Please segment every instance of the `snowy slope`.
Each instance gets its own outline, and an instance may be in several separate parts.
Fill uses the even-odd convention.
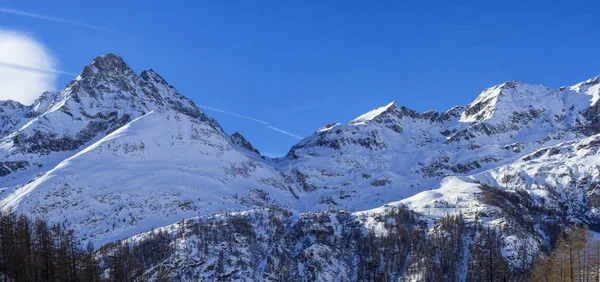
[[[346,123],[329,123],[294,146],[286,157],[277,159],[262,158],[259,151],[239,133],[228,136],[217,122],[204,113],[153,70],[147,70],[138,75],[118,55],[108,54],[97,58],[61,92],[46,92],[30,107],[10,101],[0,102],[0,206],[75,227],[82,238],[89,238],[97,244],[112,241],[191,217],[227,211],[240,211],[277,205],[297,213],[324,211],[332,207],[358,213],[390,204],[403,204],[433,218],[458,211],[474,215],[496,209],[480,204],[478,181],[513,192],[524,187],[540,203],[546,201],[555,206],[568,205],[572,218],[593,223],[597,217],[595,202],[596,161],[593,149],[577,149],[579,142],[591,142],[600,131],[598,124],[600,89],[600,76],[572,86],[555,89],[512,81],[486,89],[469,105],[455,107],[445,112],[431,111],[420,113],[392,102]],[[535,153],[555,148],[564,154]],[[536,158],[527,159],[532,154],[541,154],[543,164]]]
[[[557,90],[516,82],[508,82],[485,90],[470,104],[465,107],[455,107],[443,113],[432,111],[420,113],[393,103],[369,112],[346,124],[331,124],[319,130],[293,147],[285,158],[277,160],[276,166],[295,182],[301,192],[312,195],[304,199],[302,208],[308,210],[336,206],[354,211],[369,209],[388,202],[411,196],[421,191],[435,187],[446,175],[471,175],[507,164],[541,148],[590,136],[599,132],[597,120],[598,108],[599,78],[594,78],[571,87],[563,87]]]
[[[275,205],[289,206],[294,199],[279,172],[262,162],[260,156],[239,146],[234,139],[226,135],[215,121],[205,115],[189,100],[180,95],[153,71],[145,71],[139,77],[117,57],[109,54],[96,60],[62,92],[54,94],[52,102],[42,105],[41,98],[29,110],[42,112],[26,121],[22,127],[4,136],[1,143],[7,175],[2,178],[1,206],[55,222],[63,222],[78,230],[80,237],[92,239],[96,245],[120,239],[130,235],[172,223],[184,218],[226,210],[242,210],[263,206]],[[6,163],[23,163],[23,169],[11,169]]]
[[[175,222],[183,218],[225,210],[241,210],[264,205],[269,205],[271,201],[287,206],[293,198],[281,183],[281,179],[276,171],[237,151],[229,142],[227,138],[206,124],[177,113],[167,114],[151,112],[124,126],[65,160],[34,181],[25,185],[6,197],[2,203],[37,217],[66,220],[77,230],[82,230],[83,238],[92,237],[96,243],[104,243],[133,234]]]
[[[565,211],[570,220],[582,222],[588,224],[597,224],[600,220],[600,202],[598,201],[600,194],[599,186],[600,182],[600,135],[595,135],[584,139],[567,142],[554,146],[543,148],[514,162],[470,177],[474,181],[485,183],[492,186],[501,187],[509,191],[525,191],[538,199],[540,205],[553,209],[558,213]]]

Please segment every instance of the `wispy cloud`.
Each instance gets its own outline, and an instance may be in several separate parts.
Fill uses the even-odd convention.
[[[229,111],[212,107],[204,105],[197,105],[201,108],[210,110],[222,113],[241,118],[245,119],[265,125],[268,129],[272,130],[277,132],[300,140],[304,138],[300,136],[289,132],[285,130],[272,126],[269,122],[263,120],[248,116]]]
[[[51,21],[79,26],[104,31],[111,32],[111,30],[101,27],[94,25],[76,21],[62,18],[58,17],[48,16],[30,12],[13,9],[0,7],[0,13],[3,13],[15,15],[27,17]]]
[[[57,70],[57,61],[52,54],[43,44],[30,35],[18,31],[0,30],[0,100],[14,100],[26,104],[30,104],[45,91],[54,90],[58,74],[65,73]]]
[[[50,69],[46,69],[33,66],[28,66],[6,62],[4,62],[0,61],[0,68],[5,68],[13,70],[18,70],[34,72],[50,74],[60,74],[67,75],[76,76],[76,74],[71,73],[60,70]]]

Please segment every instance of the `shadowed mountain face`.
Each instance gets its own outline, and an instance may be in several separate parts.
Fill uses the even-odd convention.
[[[147,70],[138,75],[118,55],[108,54],[97,58],[62,91],[43,93],[30,107],[11,101],[0,101],[0,206],[73,227],[80,238],[103,244],[188,218],[216,213],[253,210],[276,206],[297,214],[343,209],[352,212],[382,213],[377,208],[386,205],[403,205],[433,218],[458,211],[474,218],[478,213],[494,211],[500,207],[483,204],[477,195],[485,192],[482,187],[493,187],[527,201],[534,210],[560,214],[565,221],[592,225],[598,223],[598,156],[600,78],[596,77],[575,85],[555,90],[513,81],[486,89],[469,105],[455,107],[445,112],[430,111],[421,113],[393,103],[367,113],[349,122],[328,124],[292,147],[286,157],[275,159],[266,158],[239,133],[227,135],[216,121],[209,117],[153,70]]]

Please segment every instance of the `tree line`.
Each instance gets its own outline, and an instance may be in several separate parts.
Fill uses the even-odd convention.
[[[50,225],[42,220],[33,221],[26,217],[0,211],[0,281],[6,282],[13,281],[100,281],[100,268],[94,257],[95,248],[90,244],[82,245],[81,241],[76,237],[74,231],[66,228],[60,224]]]
[[[370,218],[352,215],[346,212],[324,212],[304,214],[294,220],[290,212],[280,208],[273,208],[252,213],[225,214],[220,216],[183,220],[172,228],[155,230],[135,239],[111,243],[96,249],[92,245],[77,238],[74,232],[59,224],[51,225],[41,220],[35,220],[9,213],[0,213],[0,282],[19,281],[186,281],[227,281],[248,279],[246,281],[297,281],[301,278],[308,280],[403,281],[401,280],[431,281],[600,281],[600,243],[592,242],[588,231],[580,229],[556,236],[554,251],[535,254],[521,248],[508,259],[503,252],[506,234],[516,234],[514,230],[503,230],[486,226],[477,220],[467,222],[461,214],[448,215],[437,220],[432,227],[417,214],[401,206]],[[367,220],[374,222],[369,228],[364,227]]]
[[[373,218],[381,228],[378,232],[373,226],[365,232],[364,220],[345,212],[329,213],[324,212],[305,214],[292,224],[289,220],[289,212],[277,208],[268,210],[265,215],[259,213],[252,215],[230,214],[217,219],[201,218],[179,222],[177,230],[170,236],[159,231],[144,240],[129,244],[115,243],[102,251],[112,256],[105,256],[109,265],[111,261],[120,262],[111,266],[111,277],[117,281],[143,281],[147,280],[168,281],[204,281],[298,281],[302,279],[309,281],[321,280],[354,281],[449,281],[527,281],[530,273],[520,268],[510,267],[508,259],[502,254],[503,240],[500,231],[474,223],[467,223],[461,214],[449,215],[437,220],[433,231],[413,212],[401,206]],[[161,245],[172,246],[165,249]]]
[[[531,281],[549,282],[550,281],[573,282],[579,282],[600,281],[600,241],[593,239],[592,233],[582,228],[576,228],[560,237],[553,252],[547,255],[542,255],[537,258],[533,265],[533,269],[531,277]]]

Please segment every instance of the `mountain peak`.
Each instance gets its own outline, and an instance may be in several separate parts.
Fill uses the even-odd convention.
[[[182,95],[161,76],[152,69],[145,70],[139,75],[119,56],[112,52],[102,56],[96,57],[91,64],[85,66],[83,72],[67,86],[68,87],[59,94],[65,97],[75,97],[74,102],[79,105],[74,107],[81,107],[86,113],[99,111],[101,109],[112,112],[117,109],[127,112],[133,111],[139,113],[146,113],[153,110],[174,110],[195,118],[201,117],[202,113],[196,105],[189,99]],[[82,104],[84,97],[91,98]]]
[[[22,109],[26,107],[18,101],[10,100],[0,100],[0,112],[4,110],[1,109],[8,109],[12,110],[17,109]]]
[[[441,121],[440,118],[439,112],[432,110],[420,113],[412,109],[405,106],[399,106],[396,102],[392,102],[384,106],[376,109],[366,113],[348,123],[352,125],[365,123],[369,122],[384,123],[394,122],[398,119],[407,118],[425,120],[432,122]],[[442,118],[448,118],[450,115],[446,115]]]
[[[113,53],[109,53],[102,56],[96,57],[90,65],[85,66],[79,78],[96,78],[99,76],[131,76],[134,72],[125,62],[121,57]]]
[[[392,111],[399,108],[399,107],[395,101],[392,101],[392,102],[384,106],[370,111],[358,117],[350,122],[351,124],[355,124],[364,123],[373,120],[378,117],[385,113]]]
[[[509,81],[486,89],[471,103],[467,106],[461,119],[464,122],[472,122],[488,120],[498,113],[511,114],[516,111],[520,111],[533,105],[538,105],[542,98],[547,97],[553,90],[543,85],[533,85],[517,81]]]
[[[121,57],[113,53],[109,53],[104,55],[96,57],[92,63],[92,67],[93,66],[100,70],[106,70],[111,71],[118,70],[125,71],[131,69],[125,62]]]
[[[92,64],[97,65],[95,66],[99,67],[103,65],[112,65],[116,66],[121,65],[126,65],[123,59],[119,55],[112,53],[107,53],[107,54],[99,56],[95,58]]]
[[[492,88],[496,87],[502,89],[509,89],[513,88],[513,89],[519,86],[520,85],[528,85],[525,83],[523,83],[519,81],[515,80],[510,80],[512,81],[508,81],[496,86],[492,87]]]
[[[245,137],[238,132],[237,131],[230,136],[232,142],[237,145],[251,152],[253,152],[259,155],[260,155],[260,152],[254,147],[252,145]]]

